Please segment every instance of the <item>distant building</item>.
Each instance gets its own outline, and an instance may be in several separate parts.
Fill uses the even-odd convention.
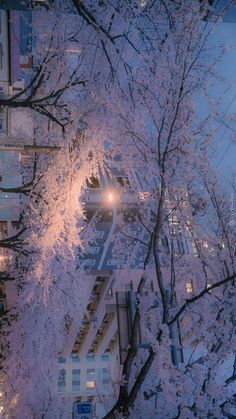
[[[4,107],[0,109],[0,241],[13,236],[19,231],[20,225],[20,219],[24,197],[19,193],[12,193],[7,189],[19,186],[31,179],[32,173],[33,159],[24,152],[16,151],[11,145],[20,144],[23,138],[31,142],[33,141],[33,128],[32,123],[23,110]],[[31,51],[26,44],[30,45],[32,37],[30,31],[30,17],[29,12],[22,12],[11,10],[7,10],[0,9],[0,97],[10,97],[22,90],[25,85],[24,77],[32,71],[32,68],[28,65],[31,61]],[[10,307],[13,302],[15,297],[14,284],[13,278],[9,277],[9,266],[14,255],[11,249],[0,247],[0,315],[3,316],[6,309]]]

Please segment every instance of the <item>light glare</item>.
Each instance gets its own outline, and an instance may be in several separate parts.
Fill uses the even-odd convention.
[[[110,203],[111,201],[111,204],[114,200],[113,194],[110,192],[108,194],[108,199]]]

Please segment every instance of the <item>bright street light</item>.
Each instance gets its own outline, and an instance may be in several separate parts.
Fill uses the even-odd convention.
[[[108,196],[108,201],[112,203],[114,201],[114,197],[111,191],[110,193],[109,191]]]
[[[119,197],[118,193],[114,190],[107,190],[104,195],[104,201],[110,205],[112,204],[116,204],[118,201]]]

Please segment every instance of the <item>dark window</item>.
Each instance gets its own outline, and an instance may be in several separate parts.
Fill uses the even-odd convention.
[[[130,184],[128,178],[126,177],[120,177],[122,176],[118,177],[117,176],[116,180],[119,185],[119,186],[123,188],[123,187],[130,188]]]
[[[109,359],[109,353],[103,353],[105,354],[101,355],[101,360],[104,361],[108,361]]]
[[[89,362],[93,362],[95,359],[94,354],[92,353],[88,353],[86,359],[87,357],[87,361]]]
[[[108,210],[101,210],[100,212],[99,210],[98,221],[103,222],[112,222],[113,218],[113,214],[112,211]]]
[[[59,391],[65,391],[66,383],[66,371],[67,370],[63,369],[59,371],[58,383]]]
[[[88,187],[93,189],[100,188],[100,184],[98,179],[93,176],[89,177],[91,178],[87,178],[86,182]]]
[[[80,362],[80,358],[77,353],[72,353],[71,356],[72,362],[76,363],[79,362]]]
[[[136,211],[134,210],[128,210],[123,212],[123,218],[124,222],[132,222],[136,221],[137,217],[136,216]]]
[[[96,212],[96,210],[94,209],[84,209],[84,215],[87,221],[90,221]]]
[[[80,370],[78,369],[73,369],[72,372],[72,391],[75,392],[80,390]]]
[[[2,43],[0,43],[0,67],[1,71],[3,67],[3,57],[4,55]]]

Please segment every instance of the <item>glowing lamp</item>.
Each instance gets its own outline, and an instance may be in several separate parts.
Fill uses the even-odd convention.
[[[112,190],[107,190],[105,193],[104,198],[105,202],[110,205],[117,203],[118,199],[118,195],[116,191]]]
[[[114,201],[114,197],[112,193],[113,192],[108,192],[108,201],[112,203]]]

